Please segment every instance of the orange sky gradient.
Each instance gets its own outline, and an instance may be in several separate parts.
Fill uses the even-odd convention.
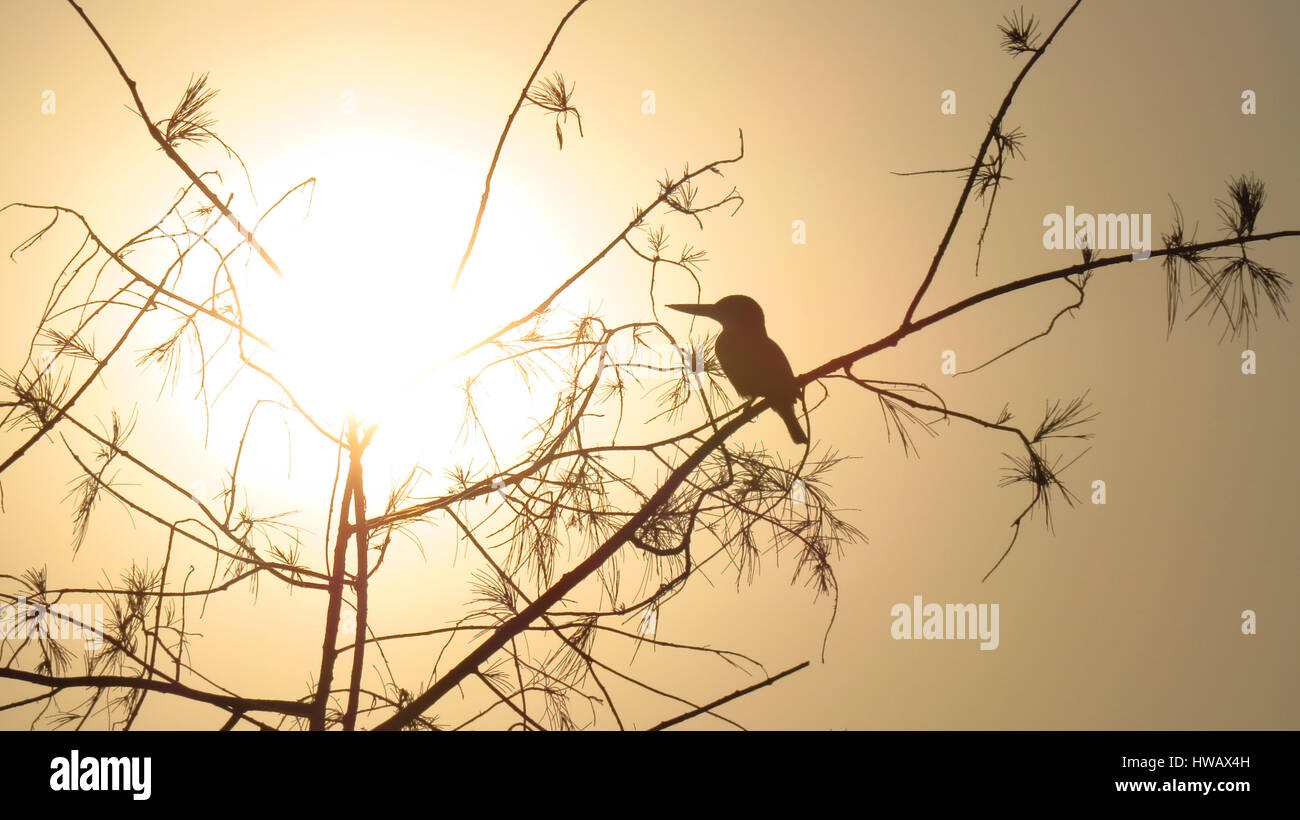
[[[738,189],[745,204],[693,219],[659,214],[674,242],[705,249],[703,300],[746,292],[765,306],[768,330],[800,374],[893,331],[926,272],[961,187],[958,177],[891,174],[966,165],[1022,62],[1001,52],[996,27],[1013,6],[995,2],[589,2],[566,27],[542,70],[575,81],[584,137],[570,120],[559,151],[551,118],[525,106],[506,141],[475,253],[454,296],[449,293],[501,127],[566,2],[177,3],[87,0],[83,7],[125,64],[154,118],[167,116],[192,74],[209,74],[217,134],[243,157],[258,200],[219,145],[182,149],[196,170],[219,169],[237,212],[252,220],[295,184],[315,176],[314,196],[290,196],[257,233],[287,274],[283,278],[243,254],[246,317],[282,348],[277,365],[335,425],[349,409],[383,418],[366,473],[372,510],[413,463],[424,464],[432,493],[455,463],[486,464],[493,454],[459,438],[461,384],[480,359],[417,375],[539,301],[615,236],[664,175],[735,155],[743,128],[745,158],[704,183],[703,197]],[[1267,313],[1248,339],[1227,340],[1199,314],[1165,332],[1165,273],[1156,259],[1098,270],[1081,311],[1061,319],[1052,334],[969,376],[941,372],[946,350],[964,370],[1041,331],[1075,293],[1061,282],[990,301],[856,365],[857,376],[925,382],[953,408],[993,419],[1005,405],[1031,429],[1048,403],[1088,393],[1093,440],[1048,448],[1067,460],[1090,447],[1064,478],[1082,503],[1027,520],[1014,550],[987,582],[1029,493],[997,486],[1013,439],[953,419],[917,436],[918,458],[888,436],[877,400],[842,379],[824,382],[830,397],[811,415],[814,443],[848,458],[829,475],[829,493],[866,537],[837,560],[838,610],[795,576],[794,554],[767,555],[752,585],[719,562],[658,614],[658,638],[745,652],[773,673],[809,659],[812,666],[721,710],[749,729],[1300,729],[1295,485],[1292,426],[1300,376],[1300,326]],[[1222,237],[1215,205],[1230,177],[1252,172],[1268,185],[1259,232],[1300,229],[1298,4],[1085,0],[1021,88],[1006,122],[1026,133],[1025,157],[1009,166],[975,276],[982,204],[973,202],[922,305],[922,314],[994,285],[1078,262],[1078,252],[1043,248],[1043,216],[1056,212],[1149,213],[1158,239],[1178,205],[1201,241]],[[67,4],[0,0],[0,200],[77,208],[111,245],[138,233],[169,205],[184,179],[127,109],[131,97],[98,43]],[[1,476],[0,575],[45,565],[57,587],[114,582],[131,560],[159,567],[167,530],[103,501],[84,545],[74,556],[69,483],[78,471],[56,434]],[[299,698],[318,672],[324,594],[280,589],[268,580],[189,603],[190,663],[243,696]],[[86,420],[139,408],[131,452],[172,465],[184,484],[217,494],[254,400],[275,395],[262,381],[238,381],[205,416],[191,379],[159,397],[161,372],[134,368],[141,344],[130,345],[78,412]],[[267,407],[246,448],[247,489],[261,511],[294,510],[306,560],[322,567],[336,450],[292,416]],[[397,539],[371,589],[373,626],[386,634],[447,624],[464,614],[474,557],[445,521],[415,525],[422,547]],[[0,370],[21,365],[54,274],[81,241],[71,222],[0,266]],[[758,681],[712,656],[611,639],[597,644],[609,662],[700,703]],[[608,325],[652,319],[648,264],[618,247],[559,302],[562,314],[599,308]],[[890,609],[919,595],[927,602],[999,604],[1000,642],[992,652],[971,641],[894,640]],[[507,464],[554,398],[503,377],[485,382],[480,407]],[[151,694],[136,727],[217,729],[220,711]],[[406,688],[427,684],[441,640],[386,644],[387,659]],[[652,305],[678,339],[691,325],[662,305],[696,300],[690,277],[661,266]],[[683,707],[623,685],[615,695],[629,727],[647,728]],[[788,462],[800,458],[775,414],[765,413],[735,441],[767,444]],[[1293,277],[1300,275],[1300,240],[1254,245],[1253,255]],[[14,208],[0,215],[0,247],[8,254],[43,222]],[[27,728],[37,707],[0,711],[0,729]],[[1024,3],[1050,29],[1070,4]],[[0,679],[0,704],[35,694],[34,687]],[[31,433],[0,431],[1,459]],[[213,565],[196,557],[192,584],[206,583]],[[1258,635],[1242,635],[1242,611],[1257,612]],[[1242,90],[1256,92],[1257,114],[1241,113]],[[183,499],[158,499],[169,515],[185,516]],[[464,709],[452,698],[434,710],[450,720]],[[944,90],[956,91],[956,115],[940,112]],[[1106,504],[1089,503],[1095,480],[1106,482]],[[1254,376],[1240,371],[1244,349],[1258,357]],[[58,111],[42,114],[42,93],[53,90]],[[806,224],[806,244],[791,242],[794,222]],[[707,715],[686,728],[728,728]],[[483,728],[503,728],[515,717],[503,711]]]

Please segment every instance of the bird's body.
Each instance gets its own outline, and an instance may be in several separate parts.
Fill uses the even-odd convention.
[[[731,295],[712,305],[671,304],[666,306],[680,311],[714,319],[722,324],[722,331],[716,341],[715,350],[719,363],[738,394],[746,398],[762,397],[770,399],[772,407],[784,421],[793,440],[798,444],[805,444],[808,440],[794,411],[798,394],[793,371],[782,349],[766,334],[764,314],[758,303],[748,296]]]

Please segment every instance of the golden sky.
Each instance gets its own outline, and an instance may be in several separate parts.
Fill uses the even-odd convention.
[[[896,328],[931,260],[961,188],[959,177],[891,174],[967,165],[1023,61],[1002,52],[996,27],[1013,7],[995,2],[590,2],[572,17],[542,69],[575,82],[584,136],[570,120],[559,151],[551,118],[523,107],[505,144],[475,253],[453,298],[449,291],[502,125],[567,2],[166,2],[85,0],[84,8],[131,74],[153,118],[167,117],[192,75],[209,74],[217,134],[243,157],[258,200],[250,200],[243,170],[215,144],[181,150],[195,169],[221,171],[217,189],[251,220],[304,179],[317,178],[309,215],[301,192],[284,201],[257,234],[287,272],[284,281],[245,255],[247,316],[283,349],[279,364],[331,419],[348,409],[385,414],[367,476],[372,508],[415,459],[433,475],[484,451],[459,443],[455,366],[411,385],[407,380],[535,304],[622,230],[636,205],[652,201],[663,173],[735,156],[743,128],[745,158],[703,183],[704,196],[739,189],[745,204],[693,219],[657,215],[674,240],[705,249],[703,300],[746,292],[765,306],[768,330],[801,374]],[[1041,330],[1076,294],[1059,282],[998,299],[921,332],[856,366],[857,376],[927,383],[954,409],[993,419],[1005,405],[1031,429],[1048,403],[1088,393],[1093,440],[1049,447],[1052,457],[1088,452],[1063,475],[1081,503],[1026,521],[1015,548],[987,582],[1029,493],[997,486],[1013,439],[954,419],[917,436],[918,459],[888,435],[875,397],[839,379],[812,417],[815,442],[849,458],[829,475],[831,496],[870,541],[848,545],[837,563],[838,610],[821,659],[832,602],[796,581],[793,554],[767,555],[752,585],[718,565],[659,613],[658,638],[742,651],[776,672],[808,659],[811,667],[724,708],[727,717],[754,729],[1252,729],[1300,727],[1296,531],[1292,436],[1300,329],[1266,311],[1249,338],[1226,338],[1200,314],[1166,332],[1164,270],[1152,260],[1097,270],[1082,310],[1060,319],[1050,335],[969,376],[941,372],[946,351],[966,370]],[[1223,237],[1215,204],[1230,177],[1253,173],[1268,186],[1258,232],[1299,229],[1297,3],[1083,2],[1021,87],[1005,123],[1025,132],[1024,157],[1009,165],[975,275],[982,203],[972,203],[920,311],[926,313],[988,287],[1079,262],[1078,251],[1043,248],[1044,215],[1066,212],[1151,214],[1157,249],[1178,205],[1201,241]],[[97,41],[66,3],[4,0],[0,52],[0,200],[75,207],[109,243],[121,243],[156,220],[185,181],[129,110],[130,95]],[[46,565],[55,586],[84,587],[115,579],[132,560],[159,567],[167,530],[103,501],[75,556],[68,489],[78,470],[55,434],[3,475],[0,574]],[[317,673],[324,595],[263,584],[255,597],[245,585],[190,604],[191,662],[241,695],[298,698]],[[133,452],[171,464],[187,485],[217,494],[254,400],[275,392],[239,381],[205,417],[193,381],[159,397],[162,372],[132,367],[142,345],[130,349],[80,409],[88,421],[139,408]],[[304,425],[268,408],[242,466],[260,510],[298,510],[305,556],[320,568],[335,450]],[[371,590],[376,628],[388,633],[440,625],[463,613],[472,560],[445,525],[419,525],[423,549],[398,541]],[[0,371],[19,367],[56,273],[81,239],[68,222],[0,268]],[[604,643],[610,662],[701,702],[757,681],[714,657]],[[651,319],[649,266],[619,247],[561,299],[561,311],[600,307],[608,324]],[[927,602],[998,604],[998,648],[982,652],[974,640],[894,640],[892,607]],[[484,386],[483,410],[495,440],[516,450],[551,402],[505,380]],[[154,696],[138,727],[219,727],[220,713]],[[404,686],[418,689],[442,643],[407,641],[386,651]],[[661,319],[681,339],[690,325],[661,306],[696,299],[688,276],[660,267],[653,297]],[[1292,276],[1300,274],[1300,243],[1292,237],[1251,247],[1254,257]],[[736,437],[799,459],[772,412]],[[633,689],[620,702],[643,728],[682,709]],[[14,208],[0,215],[0,243],[8,254],[43,222]],[[1024,3],[1049,31],[1069,3]],[[27,727],[35,709],[0,711],[0,728]],[[0,702],[32,695],[32,687],[0,680]],[[31,433],[0,431],[1,459]],[[195,556],[194,583],[206,582],[212,561]],[[1257,613],[1257,635],[1242,635],[1242,611]],[[1089,502],[1096,480],[1106,483],[1106,504]],[[1242,91],[1254,91],[1256,114],[1242,113]],[[942,112],[944,92],[955,92],[956,114]],[[1249,348],[1258,372],[1241,372]],[[692,728],[727,726],[704,716]]]

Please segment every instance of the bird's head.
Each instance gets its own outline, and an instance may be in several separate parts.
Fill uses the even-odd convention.
[[[743,295],[729,295],[713,304],[669,304],[665,307],[689,314],[710,318],[721,323],[724,329],[764,329],[764,316],[760,305],[751,297]]]

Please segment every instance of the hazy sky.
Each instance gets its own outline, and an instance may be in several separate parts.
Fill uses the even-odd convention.
[[[893,330],[928,267],[961,187],[955,175],[899,177],[890,173],[966,165],[1022,62],[1001,52],[997,26],[1013,5],[989,2],[590,2],[572,18],[543,68],[575,81],[584,137],[570,119],[559,151],[551,118],[522,109],[502,155],[478,248],[455,303],[445,298],[501,127],[540,51],[569,4],[562,2],[85,2],[84,7],[135,79],[153,118],[167,117],[192,74],[209,74],[217,134],[243,157],[258,199],[250,201],[242,170],[215,145],[182,151],[196,169],[218,169],[238,211],[254,218],[296,183],[318,178],[310,217],[300,194],[288,200],[259,234],[290,273],[284,283],[251,262],[250,314],[293,349],[304,390],[329,407],[340,370],[372,386],[422,367],[535,303],[612,239],[668,172],[735,155],[743,128],[746,157],[704,183],[704,196],[739,189],[745,205],[694,221],[664,217],[672,241],[706,249],[704,300],[746,292],[766,307],[768,329],[801,373]],[[927,383],[955,409],[994,419],[1005,405],[1031,429],[1049,402],[1088,393],[1095,439],[1048,448],[1066,460],[1091,447],[1064,477],[1083,503],[1026,521],[1014,551],[985,583],[1028,496],[1025,487],[998,488],[1011,437],[953,420],[918,438],[919,459],[888,438],[876,398],[839,380],[813,416],[814,439],[849,459],[830,474],[830,493],[870,542],[850,545],[838,562],[839,608],[821,660],[831,603],[792,578],[794,555],[768,556],[752,586],[721,567],[694,581],[659,617],[659,638],[740,650],[775,672],[807,659],[813,666],[725,709],[748,728],[1300,728],[1295,485],[1292,436],[1300,327],[1266,313],[1249,340],[1226,338],[1200,314],[1166,334],[1163,269],[1153,260],[1099,270],[1081,311],[1060,320],[1051,335],[970,376],[942,373],[945,350],[965,370],[1040,331],[1075,292],[1060,282],[980,306],[857,365],[857,375]],[[1063,212],[1150,214],[1158,248],[1177,203],[1200,240],[1222,237],[1215,205],[1230,177],[1252,172],[1268,185],[1258,232],[1300,228],[1298,4],[1291,2],[1084,2],[1023,85],[1005,122],[1025,132],[1024,157],[1009,166],[975,276],[981,204],[970,207],[921,312],[990,286],[1078,262],[1078,252],[1043,248],[1044,216]],[[126,108],[131,97],[94,37],[66,3],[0,0],[0,200],[75,207],[112,244],[141,231],[168,206],[184,180]],[[56,586],[92,586],[117,577],[132,559],[160,566],[167,531],[104,501],[74,558],[68,486],[78,471],[56,435],[1,477],[0,574],[46,565]],[[241,587],[191,607],[192,662],[243,696],[299,697],[316,674],[324,596],[263,586],[257,598]],[[233,389],[206,424],[191,386],[158,399],[160,372],[132,373],[138,346],[82,410],[87,420],[140,406],[136,451],[167,461],[210,496],[218,492],[254,395]],[[469,597],[447,526],[425,529],[424,551],[394,546],[373,592],[380,631],[426,628],[456,617]],[[248,466],[263,509],[304,509],[327,501],[335,453],[300,428],[289,465],[283,425],[267,416]],[[19,367],[54,276],[81,239],[69,223],[15,261],[0,260],[0,371]],[[435,475],[447,468],[461,414],[450,381],[434,381],[391,427],[377,437],[371,504],[381,504],[392,469],[417,452]],[[999,643],[989,652],[969,640],[894,640],[891,607],[913,602],[998,604]],[[565,310],[601,305],[610,323],[650,319],[648,266],[619,248],[563,299]],[[715,658],[642,648],[631,670],[701,701],[754,682]],[[219,713],[151,698],[139,726],[217,728]],[[505,441],[520,441],[537,407],[502,387],[487,411]],[[390,652],[405,686],[418,687],[441,644],[410,642]],[[1300,274],[1300,243],[1294,237],[1253,247],[1254,256],[1293,277]],[[0,215],[0,243],[7,254],[43,222],[13,209]],[[694,300],[694,285],[677,271],[658,271],[655,304]],[[798,458],[769,412],[740,436]],[[626,692],[641,727],[681,708]],[[1069,3],[1024,3],[1049,31]],[[318,567],[326,534],[317,515],[303,551]],[[33,710],[0,711],[0,728],[26,727]],[[361,306],[361,340],[337,330]],[[30,434],[1,432],[1,459]],[[3,702],[36,692],[4,680]],[[1257,613],[1257,635],[1242,635],[1242,611]],[[627,642],[603,647],[622,664],[632,655]],[[1095,480],[1106,482],[1106,504],[1089,503]],[[211,562],[195,561],[194,584],[207,582]],[[1254,91],[1256,114],[1242,114],[1242,91]],[[1255,352],[1257,373],[1241,373],[1245,349]],[[956,114],[942,113],[944,92],[955,92]],[[794,222],[806,225],[806,244],[791,241]],[[682,335],[688,322],[660,313]]]

